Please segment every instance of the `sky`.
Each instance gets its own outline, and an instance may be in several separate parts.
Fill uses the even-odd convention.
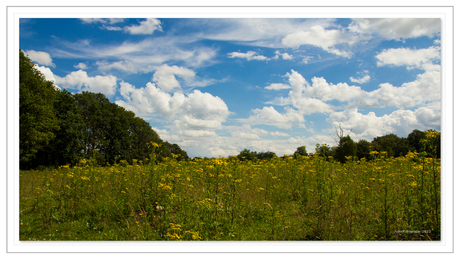
[[[340,19],[327,18],[319,19],[277,18],[259,19],[237,18],[118,18],[20,18],[20,48],[25,52],[47,79],[53,81],[57,87],[75,93],[83,91],[102,93],[111,101],[131,111],[148,122],[163,140],[178,144],[191,157],[212,157],[236,155],[245,148],[259,152],[272,151],[279,156],[293,154],[298,146],[306,146],[307,152],[313,153],[317,143],[336,146],[335,130],[339,127],[355,141],[362,139],[370,141],[375,137],[392,133],[404,138],[414,130],[441,129],[441,20],[436,18]]]

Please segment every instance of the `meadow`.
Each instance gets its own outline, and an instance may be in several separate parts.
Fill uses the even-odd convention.
[[[342,164],[320,156],[275,157],[269,160],[241,161],[235,158],[196,159],[192,161],[179,161],[169,158],[160,163],[148,163],[134,160],[132,164],[122,161],[114,165],[99,167],[91,160],[81,160],[76,167],[62,166],[57,169],[20,171],[20,240],[243,240],[247,241],[294,240],[440,240],[440,160],[427,157],[423,154],[409,152],[405,157],[388,158],[386,152],[373,152],[371,161],[351,159]]]

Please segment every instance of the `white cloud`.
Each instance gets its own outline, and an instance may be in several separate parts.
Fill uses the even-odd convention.
[[[112,24],[119,23],[124,21],[126,19],[122,18],[80,18],[80,20],[84,23],[100,23],[107,24],[105,23]]]
[[[110,63],[107,61],[98,61],[95,63],[101,71],[108,71],[114,69],[133,73],[137,73],[139,71],[138,70],[134,64],[132,62],[124,60],[125,61],[119,61]]]
[[[314,57],[310,56],[306,56],[308,57],[304,57],[302,60],[302,63],[308,64],[310,60],[314,59]]]
[[[115,90],[117,85],[117,78],[112,75],[102,76],[98,75],[94,77],[89,77],[85,71],[79,70],[70,73],[64,77],[60,77],[55,75],[55,82],[62,87],[67,88],[74,89],[82,91],[88,91],[98,93],[103,93],[104,95],[111,96],[115,94]]]
[[[219,136],[213,131],[203,130],[183,130],[179,133],[183,136],[193,138],[204,138],[215,137]]]
[[[123,29],[122,27],[112,26],[108,26],[104,25],[100,28],[105,29],[111,31],[122,31]]]
[[[273,132],[270,132],[270,135],[274,137],[289,137],[289,134],[277,131]]]
[[[265,89],[269,90],[273,90],[290,89],[291,87],[291,86],[286,84],[278,83],[274,83],[270,84],[271,85],[265,87]]]
[[[274,59],[278,59],[281,54],[281,57],[285,60],[292,60],[293,58],[293,56],[287,53],[282,53],[278,50],[276,51],[275,52],[276,55],[272,58]]]
[[[258,134],[244,132],[231,132],[233,138],[237,138],[251,140],[257,140],[261,138],[257,135]]]
[[[186,67],[170,66],[165,64],[160,67],[156,71],[153,76],[152,81],[156,82],[159,87],[164,91],[168,92],[176,88],[181,88],[179,81],[175,77],[178,76],[183,79],[190,81],[195,77],[195,72],[192,70],[185,68]]]
[[[74,68],[78,68],[79,69],[84,70],[88,68],[86,64],[85,63],[81,63],[81,62],[79,63],[75,65],[74,64]]]
[[[343,31],[337,30],[325,30],[321,25],[316,25],[305,31],[298,31],[290,34],[283,38],[282,42],[285,46],[293,48],[297,48],[303,45],[311,45],[319,47],[326,51],[336,55],[343,56],[348,58],[351,57],[351,53],[345,51],[341,51],[333,47],[335,46],[344,43],[352,45],[358,41],[358,38],[347,33]]]
[[[286,111],[283,115],[277,111],[271,106],[269,107],[264,107],[261,109],[253,109],[252,111],[253,115],[246,119],[238,119],[238,121],[252,125],[260,125],[262,124],[275,126],[279,128],[287,129],[291,128],[293,123],[299,123],[300,126],[305,121],[304,117],[302,113],[291,108],[286,106],[285,111]]]
[[[329,83],[323,78],[314,77],[312,80],[312,86],[307,88],[306,94],[310,96],[317,97],[324,101],[337,100],[342,101],[348,101],[362,97],[366,92],[357,86],[350,86],[346,83],[341,83],[335,84]]]
[[[31,60],[38,63],[39,64],[48,66],[55,67],[55,65],[52,61],[52,59],[48,53],[46,52],[30,50],[24,52]]]
[[[188,130],[213,130],[221,128],[221,123],[224,122],[230,113],[227,106],[223,100],[216,96],[196,90],[187,95],[178,92],[171,94],[164,91],[153,83],[149,83],[143,88],[136,88],[130,84],[125,82],[120,82],[120,93],[124,100],[119,100],[115,102],[124,107],[133,109],[138,111],[140,117],[159,116],[169,120],[174,119],[175,126],[181,129]]]
[[[39,66],[35,64],[34,65],[33,67],[42,73],[47,81],[52,81],[54,83],[56,81],[54,75],[54,73],[48,68],[43,66]]]
[[[319,92],[326,90],[321,89],[320,90],[321,86],[317,87],[311,87],[305,79],[297,72],[291,69],[291,73],[286,74],[289,78],[289,82],[293,89],[289,93],[289,99],[292,103],[293,106],[301,110],[303,114],[312,114],[317,112],[324,113],[333,112],[333,107],[318,99],[311,97],[321,97],[326,100],[329,100],[329,98],[325,98],[324,94],[320,95]],[[316,81],[321,80],[321,79],[316,80],[314,77],[314,86],[319,85]],[[327,88],[329,86],[326,82]]]
[[[45,80],[50,81],[54,83],[54,87],[57,89],[62,89],[54,82],[56,82],[54,74],[48,67],[40,66],[34,64],[34,68],[35,68],[44,75],[45,79]]]
[[[387,19],[373,18],[368,19],[362,18],[357,19],[353,19],[353,23],[349,27],[350,31],[358,33],[377,33],[388,39],[394,39],[398,40],[408,38],[413,38],[423,36],[433,37],[441,32],[441,20],[437,18],[391,18]]]
[[[145,20],[140,22],[140,25],[136,25],[128,26],[124,27],[124,31],[129,33],[132,34],[152,34],[156,30],[162,31],[161,22],[160,20],[153,18],[149,18]]]
[[[360,78],[358,78],[350,77],[350,81],[356,83],[361,84],[369,82],[371,77],[368,75],[366,75]]]
[[[234,41],[240,44],[273,48],[281,48],[285,47],[280,41],[287,35],[300,30],[304,31],[308,30],[315,25],[319,25],[323,27],[327,27],[333,24],[334,19],[275,19],[271,18],[265,19],[244,19],[207,19],[195,20],[191,23],[183,25],[186,26],[197,26],[202,28],[203,33],[199,35],[202,38],[217,40]]]
[[[228,57],[231,58],[240,58],[245,59],[249,61],[254,60],[261,60],[261,61],[265,60],[269,60],[270,59],[262,55],[257,55],[257,53],[253,51],[248,51],[247,53],[243,53],[237,52],[228,53]]]
[[[352,109],[348,109],[340,112],[335,112],[330,115],[329,120],[334,127],[340,125],[346,131],[350,130],[353,132],[349,135],[355,140],[362,139],[371,140],[375,137],[393,133],[401,137],[407,137],[407,135],[415,129],[426,130],[430,128],[439,130],[441,115],[441,111],[435,111],[425,107],[421,107],[414,111],[401,109],[395,111],[390,114],[386,114],[380,117],[376,116],[375,112],[370,112],[366,115],[360,113],[356,108]]]
[[[404,107],[412,107],[441,99],[441,82],[440,65],[437,70],[427,71],[425,73],[417,75],[417,79],[411,82],[405,83],[401,87],[396,87],[388,83],[380,84],[380,88],[369,93],[370,97],[378,99],[382,104],[401,108]]]
[[[440,47],[431,47],[426,49],[410,49],[406,48],[392,49],[387,49],[383,51],[376,56],[377,60],[378,60],[377,65],[380,66],[390,65],[401,66],[407,65],[409,69],[413,67],[421,68],[423,64],[431,62],[440,59]]]
[[[198,39],[187,36],[162,36],[164,37],[146,38],[136,42],[128,41],[114,44],[94,45],[91,41],[85,40],[74,42],[63,42],[55,51],[54,56],[64,58],[74,58],[92,60],[111,60],[124,63],[130,62],[139,72],[147,73],[156,70],[158,66],[171,62],[189,67],[200,67],[209,65],[214,63],[214,59],[217,53],[217,49],[213,47],[199,46],[191,47],[184,43],[192,43]],[[135,71],[131,68],[127,70]]]

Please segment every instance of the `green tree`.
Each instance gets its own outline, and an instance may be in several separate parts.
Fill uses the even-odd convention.
[[[141,118],[137,117],[131,117],[130,119],[129,128],[128,133],[129,131],[130,146],[129,150],[131,151],[130,156],[135,159],[142,160],[149,158],[149,156],[153,151],[153,146],[148,144],[152,142],[160,144],[163,142],[155,131],[151,127],[146,121]]]
[[[371,143],[366,140],[359,140],[356,144],[357,149],[356,154],[356,156],[359,158],[357,159],[366,158],[367,160],[371,160],[370,159]]]
[[[296,151],[294,153],[294,157],[296,157],[296,155],[307,156],[308,156],[308,154],[305,146],[301,146],[299,147],[298,147]]]
[[[238,157],[241,161],[250,160],[255,160],[256,158],[255,154],[248,149],[246,149],[242,150],[238,155]]]
[[[321,144],[317,143],[316,145],[315,152],[316,155],[328,158],[328,157],[333,155],[333,151],[331,147],[327,144]]]
[[[336,148],[334,154],[334,158],[342,163],[346,163],[346,158],[347,156],[356,157],[357,147],[356,143],[352,140],[350,136],[348,134],[348,136],[340,138],[339,144]]]
[[[175,158],[180,161],[183,160],[188,160],[189,158],[186,152],[180,148],[177,144],[172,144],[168,142],[163,142],[164,145],[168,150],[171,155],[173,154],[178,155],[180,155]]]
[[[407,139],[405,138],[399,138],[397,135],[393,134],[389,134],[384,136],[379,137],[375,137],[373,141],[372,142],[373,149],[380,152],[383,151],[387,151],[389,157],[393,156],[394,157],[405,156],[409,150],[409,143]]]
[[[270,151],[265,151],[267,152],[253,152],[253,153],[257,159],[264,160],[268,160],[272,158],[277,155],[275,153]]]
[[[19,128],[20,140],[20,168],[28,168],[37,166],[36,154],[49,144],[55,137],[54,132],[59,129],[58,122],[53,111],[53,106],[55,99],[55,91],[53,82],[45,80],[44,76],[36,69],[30,59],[20,50],[19,52],[20,66],[19,77],[20,90],[19,111],[20,115],[19,120],[20,124]]]
[[[56,90],[56,99],[54,103],[54,112],[58,122],[59,129],[54,131],[55,139],[38,154],[41,163],[45,165],[53,165],[55,166],[67,164],[75,165],[80,159],[84,157],[82,152],[84,148],[83,136],[84,122],[74,96],[69,92],[65,90]]]
[[[416,129],[409,133],[409,134],[407,138],[410,148],[411,151],[415,151],[419,153],[423,151],[423,146],[421,140],[426,139],[426,135],[425,132]]]

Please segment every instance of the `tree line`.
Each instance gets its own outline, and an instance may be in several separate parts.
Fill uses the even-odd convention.
[[[399,137],[394,134],[388,134],[383,136],[375,137],[371,142],[362,139],[356,142],[348,135],[343,137],[343,131],[337,134],[337,145],[332,147],[326,144],[317,144],[314,153],[308,153],[305,146],[298,147],[291,157],[315,155],[314,154],[325,157],[328,160],[332,159],[344,163],[349,159],[353,159],[358,160],[363,159],[370,160],[372,151],[380,152],[385,151],[388,157],[397,157],[404,156],[410,152],[425,153],[426,156],[440,158],[441,154],[441,136],[438,132],[431,130],[425,132],[415,129],[405,137]],[[269,159],[277,155],[271,151],[263,152],[251,151],[248,149],[244,149],[238,154],[237,159],[242,160]],[[429,132],[435,133],[428,143]]]
[[[82,92],[75,94],[56,88],[52,82],[47,80],[34,66],[31,60],[20,49],[20,101],[19,105],[20,115],[20,169],[28,169],[46,166],[74,165],[82,159],[94,159],[99,165],[112,164],[122,160],[131,162],[133,159],[142,160],[148,159],[153,152],[157,161],[173,156],[177,159],[189,159],[188,154],[177,145],[162,140],[146,121],[138,117],[133,113],[111,102],[101,93]]]

